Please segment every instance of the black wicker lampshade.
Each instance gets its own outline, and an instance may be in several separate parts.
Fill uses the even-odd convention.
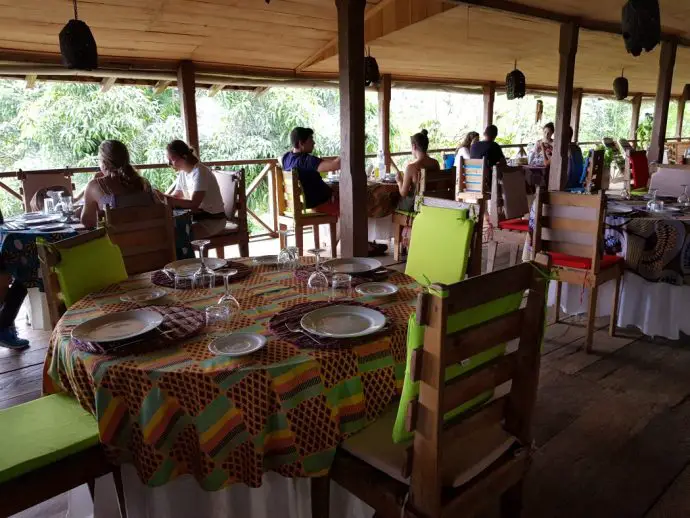
[[[525,75],[521,71],[516,68],[516,69],[509,73],[506,78],[506,94],[508,99],[511,100],[525,97],[526,91],[526,82]]]
[[[617,100],[623,100],[628,97],[629,89],[629,83],[627,78],[620,76],[615,79],[613,83],[613,89],[615,96]]]
[[[73,0],[74,6],[74,19],[70,20],[61,31],[59,35],[59,41],[63,64],[68,68],[73,69],[91,70],[98,68],[98,59],[97,46],[91,30],[86,23],[78,19],[77,5],[77,1]]]
[[[643,49],[648,52],[654,49],[660,41],[661,37],[660,10],[658,0],[629,0],[624,6],[622,12],[622,30],[626,48],[628,52],[635,56],[639,56]]]
[[[369,86],[372,84],[377,84],[380,80],[380,74],[378,65],[375,58],[366,55],[365,60],[365,85]]]

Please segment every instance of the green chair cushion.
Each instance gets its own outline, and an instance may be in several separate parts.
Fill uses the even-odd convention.
[[[410,369],[411,359],[413,351],[423,346],[424,332],[424,326],[416,324],[416,315],[412,314],[408,323],[407,348],[407,359],[402,393],[393,430],[393,442],[398,443],[410,440],[414,434],[405,430],[406,413],[409,402],[417,398],[419,394],[419,382],[412,382]],[[518,309],[522,300],[523,292],[519,292],[466,310],[450,316],[447,323],[447,330],[448,334],[473,326]],[[505,345],[501,344],[468,359],[459,364],[452,365],[447,368],[445,374],[445,379],[450,380],[475,369],[489,361],[502,355],[505,351]],[[483,393],[473,399],[466,402],[445,414],[443,420],[449,420],[482,404],[490,399],[494,395],[492,390]]]
[[[468,263],[471,239],[475,224],[474,220],[468,218],[468,211],[464,209],[453,209],[428,206],[423,206],[421,211],[413,222],[411,238],[405,273],[413,278],[420,284],[435,283],[451,284],[459,282],[464,279]]]
[[[6,482],[31,471],[43,467],[74,454],[85,450],[99,443],[98,425],[94,417],[80,406],[76,399],[66,394],[55,394],[0,411],[0,483]]]
[[[102,289],[112,284],[126,280],[128,276],[119,247],[111,242],[108,236],[105,236],[68,249],[60,249],[61,260],[54,268],[60,287],[66,307],[68,308],[89,293]]]

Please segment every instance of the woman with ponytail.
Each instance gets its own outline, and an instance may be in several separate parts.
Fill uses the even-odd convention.
[[[118,208],[149,205],[157,202],[149,182],[138,173],[130,163],[130,157],[127,148],[122,142],[115,140],[105,140],[99,147],[99,163],[100,171],[87,185],[84,191],[84,206],[81,216],[81,222],[88,228],[93,228],[97,225],[99,214],[107,206]]]

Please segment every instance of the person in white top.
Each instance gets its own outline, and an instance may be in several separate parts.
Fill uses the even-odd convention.
[[[467,133],[465,137],[460,145],[457,150],[455,162],[456,172],[459,176],[460,172],[460,158],[467,160],[471,158],[470,154],[470,150],[473,143],[479,141],[480,135],[476,132],[472,131]]]
[[[217,234],[225,228],[226,220],[223,201],[217,180],[209,168],[200,162],[192,149],[184,141],[176,140],[168,144],[167,149],[168,162],[179,174],[172,194],[166,196],[170,205],[175,208],[189,209],[193,211],[193,219],[192,234],[195,239],[202,239]]]

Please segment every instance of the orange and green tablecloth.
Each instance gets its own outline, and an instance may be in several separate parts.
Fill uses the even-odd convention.
[[[349,349],[327,350],[299,349],[287,341],[271,338],[265,348],[249,356],[235,359],[211,354],[207,347],[213,336],[235,330],[267,333],[266,324],[272,315],[299,302],[328,299],[328,293],[313,294],[289,272],[261,265],[248,277],[233,284],[233,293],[244,309],[223,327],[208,329],[202,334],[164,350],[129,356],[94,355],[77,350],[70,344],[69,331],[78,323],[103,314],[131,309],[135,306],[119,301],[124,291],[151,285],[148,273],[82,299],[65,314],[54,330],[46,360],[45,391],[65,390],[75,395],[83,406],[97,417],[101,441],[115,461],[133,463],[143,483],[156,487],[187,473],[195,477],[205,490],[216,490],[240,481],[252,487],[260,486],[263,473],[270,470],[289,477],[322,475],[328,471],[338,444],[349,434],[359,430],[382,413],[401,390],[404,372],[407,319],[413,311],[418,286],[406,275],[395,272],[389,280],[401,288],[396,298],[384,301],[358,296],[356,300],[384,307],[393,322],[390,333]],[[170,304],[182,304],[201,309],[216,302],[222,289],[170,292]]]

